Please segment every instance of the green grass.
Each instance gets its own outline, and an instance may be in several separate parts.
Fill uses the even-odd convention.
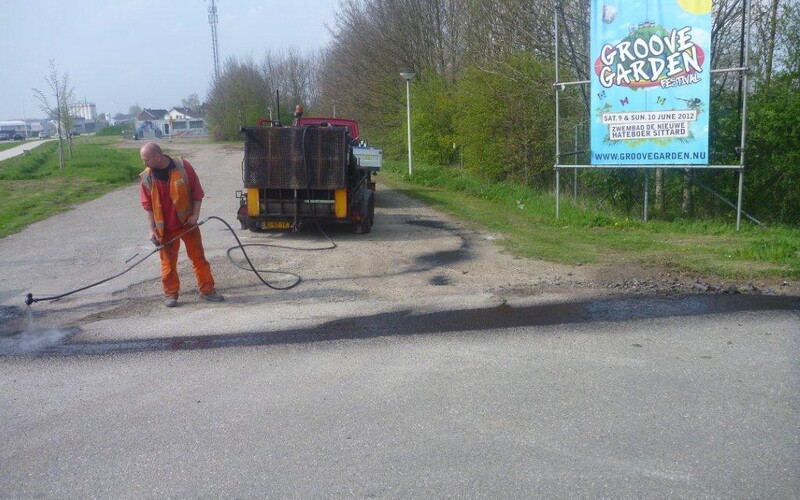
[[[622,215],[583,209],[574,206],[568,196],[562,196],[559,219],[555,218],[555,195],[508,182],[493,182],[470,175],[459,169],[416,164],[412,178],[408,177],[405,163],[387,161],[381,174],[382,180],[412,196],[453,215],[477,228],[504,236],[498,242],[515,255],[568,264],[618,265],[623,260],[630,265],[738,279],[753,279],[767,277],[800,277],[800,229],[793,227],[758,228],[744,222],[738,233],[733,225],[724,221],[693,220],[665,221],[653,220],[646,222]]]
[[[137,150],[114,147],[119,139],[111,137],[79,137],[74,140],[73,159],[69,160],[65,141],[66,166],[62,171],[59,167],[58,154],[58,140],[43,144],[26,154],[0,162],[0,197],[3,201],[0,207],[0,238],[19,231],[32,222],[44,219],[79,203],[96,198],[109,191],[133,181],[142,169]]]

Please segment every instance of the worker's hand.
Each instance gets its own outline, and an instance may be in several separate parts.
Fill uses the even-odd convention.
[[[150,229],[149,233],[149,237],[150,241],[154,243],[155,245],[159,245],[160,241],[155,229]]]
[[[192,226],[196,225],[199,218],[199,214],[194,214],[194,213],[189,216],[186,224],[190,226]]]

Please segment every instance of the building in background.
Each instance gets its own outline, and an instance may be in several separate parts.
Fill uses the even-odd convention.
[[[94,133],[108,125],[107,120],[98,118],[95,104],[85,101],[81,103],[76,103],[70,106],[70,113],[73,121],[72,134]]]
[[[87,120],[96,120],[97,118],[96,106],[94,103],[85,102],[73,104],[70,108],[70,112],[73,117],[81,117]]]
[[[133,124],[137,117],[133,114],[129,114],[117,113],[111,118],[110,123],[117,126],[122,125]]]
[[[135,139],[150,139],[162,137],[168,133],[167,109],[149,109],[145,108],[136,116],[135,125]]]
[[[206,127],[204,114],[187,108],[175,107],[168,111],[164,109],[144,109],[136,116],[135,129],[137,139],[149,139],[163,137],[208,137],[208,131]]]
[[[170,127],[168,131],[171,137],[204,137],[208,136],[208,130],[205,124],[205,117],[204,113],[192,110],[188,108],[176,107],[170,110],[167,115],[167,119]]]
[[[27,137],[29,134],[26,122],[22,120],[10,120],[6,121],[0,121],[0,139],[7,140],[12,139],[16,136]]]

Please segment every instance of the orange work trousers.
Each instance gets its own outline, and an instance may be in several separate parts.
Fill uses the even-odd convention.
[[[192,263],[192,267],[197,280],[197,284],[201,294],[207,294],[214,291],[215,283],[211,273],[210,265],[204,255],[201,235],[199,227],[184,234],[180,238],[174,239],[179,235],[188,230],[190,226],[186,226],[172,231],[165,230],[162,241],[167,242],[176,239],[160,250],[160,255],[162,271],[162,283],[165,297],[173,297],[178,298],[180,286],[177,264],[180,245],[182,239],[187,253]]]

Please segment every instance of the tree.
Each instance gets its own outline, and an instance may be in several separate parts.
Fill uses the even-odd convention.
[[[198,94],[192,93],[186,98],[181,100],[181,106],[189,109],[195,111],[200,110],[201,104]]]
[[[500,180],[516,180],[528,184],[534,182],[538,184],[547,182],[551,178],[554,149],[554,131],[552,120],[554,113],[554,103],[551,98],[553,75],[550,63],[530,54],[521,53],[510,56],[498,66],[475,67],[467,70],[459,83],[456,99],[455,128],[462,145],[465,168],[482,175]]]
[[[318,81],[320,54],[308,51],[304,56],[295,47],[291,47],[286,51],[267,51],[260,67],[264,79],[272,95],[277,90],[281,91],[282,102],[285,107],[284,114],[291,115],[296,104],[303,104],[306,109],[310,110],[316,105],[318,89]]]
[[[71,107],[73,100],[72,92],[70,91],[69,98],[62,99],[61,108],[62,106],[61,117],[66,136],[70,160],[73,160],[73,128],[74,122]]]
[[[241,138],[240,128],[247,125],[256,125],[258,118],[266,116],[270,103],[270,90],[257,65],[251,60],[238,61],[235,57],[230,57],[224,64],[220,77],[213,81],[208,103],[207,119],[213,138],[227,140],[235,140]]]
[[[69,75],[66,73],[60,77],[54,60],[49,61],[50,73],[44,79],[49,88],[49,94],[35,88],[33,90],[37,98],[40,102],[40,108],[48,117],[56,122],[59,142],[59,165],[62,170],[64,166],[63,138],[64,133],[71,135],[71,130],[72,122],[69,107],[74,98],[74,91],[69,82]],[[55,102],[50,101],[51,96]]]

